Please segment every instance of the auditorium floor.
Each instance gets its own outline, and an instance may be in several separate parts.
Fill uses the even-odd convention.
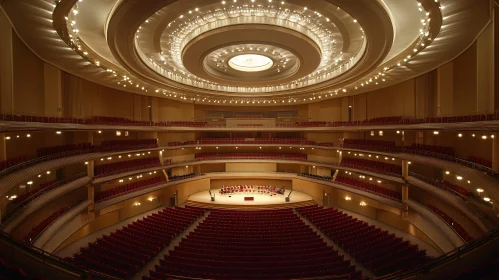
[[[95,241],[104,235],[109,234],[113,232],[118,229],[119,229],[132,222],[142,218],[146,216],[159,211],[165,207],[160,207],[150,211],[137,215],[122,221],[122,222],[112,225],[90,234],[70,244],[55,254],[58,256],[63,258],[72,256],[81,250],[79,248],[86,247],[90,243]]]
[[[211,193],[215,195],[215,201],[210,201],[210,195],[208,191],[204,191],[193,194],[188,199],[192,201],[215,204],[248,205],[258,205],[281,204],[286,204],[285,199],[289,194],[291,190],[286,190],[284,194],[282,195],[277,194],[272,196],[268,194],[248,193],[225,194],[223,195],[219,194],[219,189],[212,189]],[[291,193],[290,200],[292,202],[300,202],[312,200],[314,199],[311,196],[301,192],[294,191]],[[244,197],[253,197],[255,200],[245,201]]]
[[[338,209],[348,214],[357,219],[362,220],[370,224],[395,234],[396,236],[404,238],[405,240],[409,240],[412,244],[417,244],[420,249],[426,250],[428,256],[437,257],[443,254],[443,253],[429,244],[415,236],[401,230],[375,220],[365,216],[349,211],[342,209]]]

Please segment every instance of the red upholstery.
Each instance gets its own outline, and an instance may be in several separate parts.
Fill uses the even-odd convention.
[[[42,280],[46,278],[37,277],[28,275],[23,269],[17,266],[6,263],[8,262],[0,258],[0,279],[11,280]]]
[[[354,179],[350,177],[342,176],[337,176],[335,183],[336,183],[353,187],[370,192],[380,195],[385,196],[392,199],[401,200],[401,193],[373,184],[363,181]]]
[[[419,144],[413,143],[411,146],[405,147],[406,151],[417,153],[425,155],[439,154],[448,156],[452,157],[456,157],[456,153],[454,148],[452,147],[443,146],[431,145]],[[438,155],[434,155],[432,156],[438,157]]]
[[[444,180],[438,184],[438,186],[452,193],[457,194],[461,196],[466,197],[470,195],[470,191],[467,189],[458,185],[452,183]]]
[[[289,279],[350,274],[353,279],[361,279],[361,273],[355,270],[355,266],[351,266],[349,261],[345,261],[341,255],[330,247],[313,231],[290,209],[280,210],[245,211],[211,210],[209,216],[177,246],[150,273],[151,277],[142,279],[165,279],[173,275],[190,278],[229,279]]]
[[[426,255],[425,251],[418,250],[418,246],[410,244],[409,242],[395,236],[374,226],[370,226],[365,222],[352,217],[336,209],[331,208],[327,209],[319,206],[307,206],[296,210],[305,217],[322,231],[326,235],[351,255],[359,262],[379,276],[394,272],[400,270],[404,270],[412,268],[422,264],[430,260]]]
[[[102,141],[99,150],[103,151],[122,150],[129,149],[152,148],[158,147],[157,139],[138,139],[134,140],[116,140]]]
[[[0,162],[0,171],[16,165],[29,160],[29,157],[26,155],[22,156],[21,156],[5,160],[1,161]]]
[[[69,208],[68,207],[64,207],[59,210],[55,212],[45,219],[39,224],[31,230],[29,234],[27,234],[24,238],[25,241],[29,242],[33,239],[37,237],[42,231],[54,221],[66,212]]]
[[[372,150],[381,151],[391,151],[395,149],[396,148],[395,143],[394,141],[373,140],[365,139],[344,139],[343,147],[345,148],[360,149]]]
[[[165,176],[158,176],[151,178],[135,182],[107,190],[101,192],[95,193],[95,201],[100,201],[108,199],[141,189],[143,189],[156,186],[167,182]]]
[[[297,175],[309,178],[318,180],[331,181],[332,179],[332,177],[330,176],[322,176],[313,174],[305,173],[300,173]]]
[[[55,154],[66,154],[70,155],[75,154],[81,154],[93,152],[93,146],[89,143],[78,143],[80,144],[62,145],[58,146],[48,147],[39,148],[37,151],[37,157],[42,157]]]
[[[318,144],[314,141],[311,141],[299,138],[202,138],[197,141],[188,141],[183,143],[179,142],[170,142],[168,146],[176,146],[184,144],[186,145],[207,144],[279,144],[310,145],[314,145]]]
[[[401,166],[396,165],[383,162],[373,161],[362,159],[348,158],[344,158],[341,162],[341,166],[359,169],[385,174],[393,176],[402,176],[402,171]]]
[[[103,237],[83,248],[71,258],[67,258],[68,261],[85,268],[94,270],[121,278],[127,278],[137,273],[144,265],[158,254],[163,248],[167,246],[173,238],[182,232],[202,215],[204,214],[204,210],[189,208],[174,207],[165,209],[156,214],[150,215],[143,219],[131,223],[123,228]]]
[[[448,215],[444,212],[435,206],[431,205],[427,205],[432,211],[443,219],[447,224],[451,225],[458,234],[467,242],[468,242],[474,239],[466,232],[462,226],[455,221]]]
[[[199,153],[195,155],[195,160],[205,160],[228,159],[267,159],[280,160],[278,159],[287,160],[307,160],[307,154],[292,154],[270,153]]]
[[[468,155],[467,160],[484,166],[490,168],[492,168],[492,161],[478,157],[474,156],[469,156]]]
[[[129,171],[151,167],[161,165],[160,159],[156,157],[154,158],[149,158],[133,160],[119,162],[106,164],[95,166],[94,170],[95,176],[104,176],[124,172]]]

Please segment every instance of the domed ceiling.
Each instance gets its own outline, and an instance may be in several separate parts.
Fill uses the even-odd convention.
[[[431,70],[452,59],[468,47],[489,21],[488,0],[293,0],[287,1],[265,0],[153,0],[61,0],[56,2],[41,0],[4,0],[2,6],[22,39],[42,58],[68,72],[101,84],[126,91],[203,104],[273,105],[287,103],[307,103],[356,94],[397,83]]]

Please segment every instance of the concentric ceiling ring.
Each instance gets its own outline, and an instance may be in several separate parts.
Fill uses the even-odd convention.
[[[333,62],[325,65],[319,63],[319,68],[314,69],[313,73],[294,80],[270,84],[263,83],[260,87],[252,86],[245,88],[228,84],[215,83],[182,69],[167,70],[164,66],[176,62],[164,52],[155,53],[157,45],[152,39],[162,37],[168,27],[168,23],[163,30],[156,28],[165,22],[181,22],[186,16],[176,16],[174,20],[173,15],[187,15],[189,11],[184,9],[186,1],[155,1],[153,7],[139,4],[140,1],[133,0],[124,2],[116,9],[109,22],[108,31],[108,40],[110,48],[115,56],[125,68],[135,75],[149,82],[171,90],[196,92],[206,94],[231,96],[254,96],[254,92],[259,92],[261,96],[285,95],[314,90],[333,85],[339,86],[371,70],[382,60],[389,50],[393,35],[393,29],[386,13],[379,5],[368,0],[350,1],[346,2],[337,0],[313,2],[314,7],[308,9],[313,15],[302,16],[308,21],[320,18],[327,23],[326,14],[330,15],[330,20],[339,33],[337,42],[344,49],[351,45],[358,51],[365,49],[364,55],[360,52],[361,57],[351,53],[340,51]],[[197,30],[191,32],[196,35],[187,41],[181,40],[187,45],[195,38],[202,38],[207,31]],[[367,18],[380,24],[375,26],[371,24],[362,29],[358,23],[362,24],[361,18]],[[220,4],[220,1],[193,1],[202,5],[199,10],[210,5]],[[340,21],[337,15],[333,15],[333,10],[343,12],[348,18],[347,22]],[[311,3],[307,1],[293,1],[294,7]],[[148,26],[152,26],[158,20],[155,30],[147,31]],[[359,32],[358,38],[352,37],[354,28]],[[340,2],[344,11],[331,4]],[[254,24],[244,22],[236,26],[250,26]],[[321,51],[320,63],[327,60]],[[173,79],[161,74],[172,72]],[[317,42],[312,36],[304,36],[308,39]],[[155,34],[151,38],[143,35],[150,33]],[[136,46],[135,52],[131,52],[130,46]],[[265,41],[247,42],[265,44]],[[288,14],[298,14],[289,9]],[[354,17],[359,18],[359,22],[353,21]],[[170,36],[175,36],[175,32],[169,32]],[[305,56],[300,62],[308,60]],[[320,9],[323,13],[313,12]],[[154,10],[164,4],[163,8]],[[264,14],[266,9],[260,9]],[[147,20],[148,24],[142,25]],[[362,9],[357,8],[362,5]]]

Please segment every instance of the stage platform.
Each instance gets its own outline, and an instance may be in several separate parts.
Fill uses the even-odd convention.
[[[210,195],[208,191],[199,192],[189,196],[185,204],[191,206],[218,209],[236,209],[249,210],[272,209],[280,209],[301,207],[316,204],[311,196],[301,192],[292,191],[290,198],[290,202],[286,202],[285,199],[289,194],[291,192],[287,189],[284,195],[277,195],[250,193],[225,194],[221,196],[218,189],[210,190],[215,196],[215,201],[210,201]],[[245,197],[253,197],[253,200],[245,200]]]

